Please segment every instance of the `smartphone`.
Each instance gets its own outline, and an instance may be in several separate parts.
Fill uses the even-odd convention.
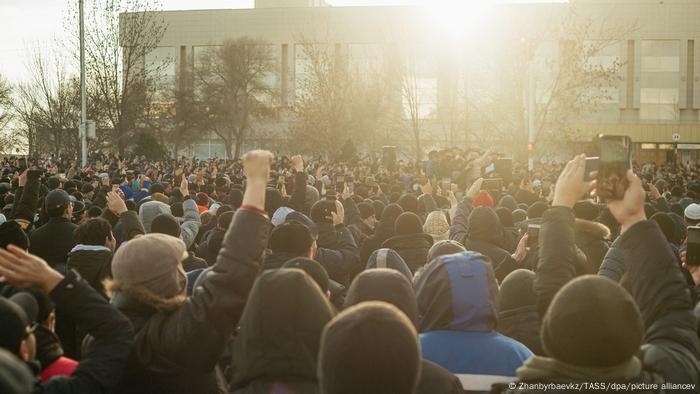
[[[497,164],[493,163],[484,168],[484,174],[487,175],[495,171],[496,171],[496,165]]]
[[[598,157],[587,157],[586,160],[585,164],[584,177],[584,181],[588,181],[587,182],[592,180],[591,175],[590,177],[591,172],[598,171],[599,171],[600,163],[600,158]]]
[[[499,190],[499,192],[502,188],[502,179],[498,178],[491,178],[487,179],[484,179],[481,188],[483,190],[492,191]]]
[[[279,175],[277,181],[278,184],[281,185],[286,183],[286,180],[284,175]]]
[[[597,194],[603,201],[612,200],[619,200],[623,198],[628,185],[627,176],[627,172],[631,167],[631,139],[626,136],[600,135],[598,139],[600,156],[597,180]]]
[[[686,263],[687,265],[700,266],[700,227],[696,226],[687,227],[687,246]]]
[[[539,233],[541,226],[542,225],[538,224],[530,223],[532,224],[528,224],[527,232],[528,236],[528,240],[527,243],[530,247],[539,245],[538,244],[539,237]]]
[[[354,194],[354,183],[346,183],[347,189],[350,195]]]

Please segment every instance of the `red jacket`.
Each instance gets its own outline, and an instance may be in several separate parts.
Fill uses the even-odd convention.
[[[78,364],[78,362],[69,358],[61,356],[52,363],[42,370],[40,377],[41,383],[45,383],[48,379],[54,376],[70,376],[76,368]]]

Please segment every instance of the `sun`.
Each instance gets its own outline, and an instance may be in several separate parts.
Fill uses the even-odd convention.
[[[443,32],[453,39],[463,39],[470,35],[476,34],[488,26],[488,22],[491,21],[494,2],[486,0],[432,0],[424,3],[436,29]]]

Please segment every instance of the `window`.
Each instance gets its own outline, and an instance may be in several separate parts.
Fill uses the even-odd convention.
[[[680,40],[642,40],[641,45],[641,70],[640,93],[640,119],[644,121],[659,122],[677,121],[679,117],[679,90],[680,76],[679,72],[680,64]]]
[[[314,67],[320,67],[329,68],[326,71],[330,72],[334,66],[335,58],[334,59],[332,48],[325,44],[319,44],[305,43],[305,44],[295,44],[294,81],[294,91],[297,98],[304,94],[309,93],[313,86],[314,80]]]
[[[641,149],[644,150],[653,150],[657,148],[657,145],[653,143],[642,143],[641,145]]]
[[[151,83],[158,94],[163,93],[175,83],[176,73],[176,69],[177,51],[176,47],[156,47],[145,55],[145,65],[148,76],[151,78]]]
[[[404,115],[405,119],[411,119],[412,111],[416,113],[418,119],[433,119],[437,117],[438,90],[438,82],[436,74],[436,66],[433,58],[426,52],[418,52],[418,55],[408,59],[402,83],[402,92]]]
[[[359,79],[367,79],[377,75],[381,71],[383,59],[383,52],[380,44],[348,44],[348,61],[350,75]]]

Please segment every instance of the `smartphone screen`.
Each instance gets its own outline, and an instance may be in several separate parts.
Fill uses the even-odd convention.
[[[539,236],[539,232],[541,225],[539,224],[528,224],[527,235],[528,233],[528,246],[536,246],[538,243]]]
[[[600,163],[600,158],[598,157],[587,157],[586,160],[584,174],[584,181],[590,181],[592,180],[591,175],[590,177],[591,172],[599,171]]]
[[[700,227],[694,227],[692,226],[687,228],[688,239],[687,240],[687,247],[686,264],[696,266],[700,266]]]
[[[485,175],[489,174],[495,171],[496,171],[496,164],[494,163],[491,164],[485,167],[484,172]]]
[[[626,189],[628,185],[626,174],[631,167],[631,141],[629,137],[623,136],[599,136],[600,150],[599,170],[597,178],[597,194],[604,200],[618,200],[623,198]]]

